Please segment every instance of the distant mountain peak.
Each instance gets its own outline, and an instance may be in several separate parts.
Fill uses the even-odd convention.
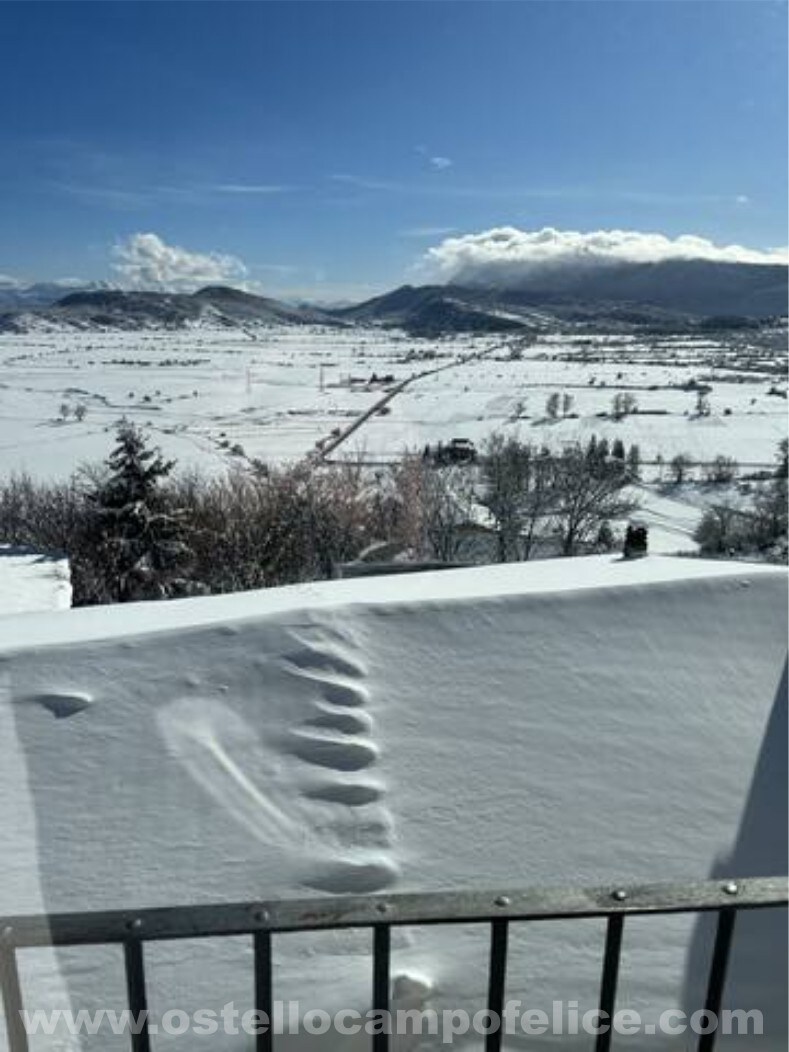
[[[22,331],[40,325],[86,330],[116,329],[130,331],[146,329],[176,329],[196,326],[249,328],[274,325],[346,325],[343,320],[313,308],[301,308],[225,286],[208,286],[193,294],[173,292],[108,288],[72,291],[43,307],[33,307],[23,304],[4,314],[0,320],[0,330]]]
[[[636,263],[612,261],[603,264],[557,265],[541,267],[518,279],[421,286],[403,285],[386,294],[338,312],[347,318],[370,323],[401,327],[421,336],[443,331],[474,331],[487,326],[489,331],[517,328],[543,327],[545,316],[556,320],[591,325],[688,325],[707,317],[738,316],[755,319],[787,314],[789,287],[787,265],[683,259]]]

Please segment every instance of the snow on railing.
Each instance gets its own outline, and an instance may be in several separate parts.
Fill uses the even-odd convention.
[[[789,900],[787,878],[770,877],[611,887],[534,888],[500,892],[461,891],[320,898],[247,903],[167,907],[133,911],[83,912],[0,918],[0,976],[10,1052],[27,1052],[28,1044],[22,1013],[23,1005],[16,950],[30,947],[123,944],[127,991],[131,1016],[145,1020],[138,1033],[130,1032],[132,1052],[150,1052],[143,947],[145,942],[252,934],[254,942],[255,1007],[272,1019],[272,935],[276,933],[371,927],[373,934],[372,975],[372,1010],[387,1013],[390,1001],[390,930],[396,926],[483,923],[490,925],[487,1009],[501,1018],[506,977],[509,923],[599,917],[607,919],[598,1008],[612,1019],[615,1008],[623,929],[627,916],[713,912],[718,920],[703,1009],[717,1017],[720,1012],[736,918],[738,911],[785,906]],[[272,1052],[275,1036],[269,1028],[256,1036],[256,1052]],[[485,1052],[500,1052],[503,1033],[499,1027],[485,1035]],[[698,1052],[713,1052],[717,1029],[699,1035]],[[613,1034],[611,1027],[597,1035],[596,1052],[608,1052]],[[377,1032],[373,1036],[373,1052],[389,1052],[389,1034]]]

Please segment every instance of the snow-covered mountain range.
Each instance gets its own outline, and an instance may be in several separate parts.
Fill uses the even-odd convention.
[[[111,289],[74,291],[45,307],[16,310],[0,314],[0,332],[52,331],[57,330],[99,331],[174,330],[192,328],[239,328],[278,325],[324,325],[337,326],[348,324],[318,309],[292,306],[280,301],[221,286],[208,286],[194,293],[184,293]]]
[[[730,325],[787,313],[788,271],[785,265],[677,259],[645,263],[625,262],[544,267],[515,285],[465,284],[406,286],[356,305],[333,308],[297,305],[222,286],[210,286],[193,293],[92,288],[64,294],[60,285],[0,288],[0,333],[60,329],[95,330],[182,329],[191,327],[238,328],[273,325],[375,325],[401,328],[415,335],[434,336],[452,332],[500,332],[573,326],[624,330],[644,328],[683,329],[716,319]]]

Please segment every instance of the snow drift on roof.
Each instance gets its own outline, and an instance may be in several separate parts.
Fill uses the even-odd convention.
[[[34,615],[0,625],[3,672],[0,834],[6,846],[0,912],[126,907],[316,894],[701,878],[785,872],[785,750],[779,738],[786,643],[786,573],[772,568],[652,557],[632,563],[596,558],[328,583],[211,599]],[[621,1003],[656,1019],[660,1009],[698,1002],[709,929],[688,918],[628,922]],[[586,921],[514,931],[508,990],[541,1009],[560,996],[596,1004],[603,926]],[[312,997],[309,1007],[364,1007],[369,988],[369,938],[363,932],[281,939],[277,948],[277,997]],[[402,931],[395,942],[393,975],[420,977],[420,991],[437,1009],[482,999],[487,965],[486,932]],[[191,1010],[251,998],[250,955],[245,939],[212,947],[183,944],[154,948],[151,979],[161,1002]],[[741,919],[729,997],[746,1009],[781,1003],[783,930],[765,917]],[[29,978],[34,994],[89,1008],[121,984],[120,956],[98,950],[73,968],[68,957],[40,959]],[[768,1019],[774,1035],[762,1047],[781,1047],[780,1024]]]

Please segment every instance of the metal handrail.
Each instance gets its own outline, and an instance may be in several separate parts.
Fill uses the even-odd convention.
[[[490,924],[488,1009],[500,1015],[506,978],[508,929],[511,922],[600,917],[608,920],[602,964],[600,1008],[612,1016],[615,1004],[624,921],[630,915],[717,912],[718,921],[705,1002],[706,1010],[719,1014],[737,911],[785,906],[789,901],[789,885],[785,876],[740,879],[576,888],[533,888],[499,892],[457,891],[281,900],[234,904],[196,905],[145,909],[26,915],[0,918],[0,978],[11,1052],[27,1052],[28,1044],[21,1017],[22,1001],[16,950],[27,947],[123,944],[129,1006],[135,1017],[147,1007],[143,947],[145,942],[188,938],[253,935],[255,956],[255,1006],[272,1018],[272,934],[283,932],[370,927],[373,931],[372,993],[374,1010],[389,1010],[390,938],[392,926],[479,923]],[[150,1052],[147,1024],[131,1036],[132,1052]],[[257,1036],[257,1052],[272,1052],[274,1036],[269,1029]],[[486,1052],[499,1052],[503,1035],[499,1029],[486,1035]],[[717,1034],[713,1031],[699,1036],[699,1052],[712,1052]],[[374,1034],[373,1052],[388,1052],[389,1035]],[[596,1052],[608,1052],[612,1035],[610,1029],[597,1037]]]

